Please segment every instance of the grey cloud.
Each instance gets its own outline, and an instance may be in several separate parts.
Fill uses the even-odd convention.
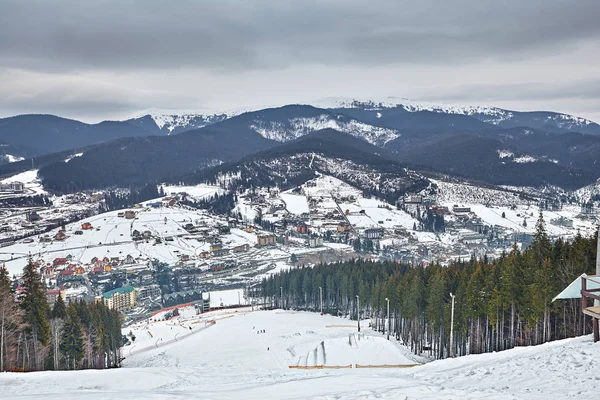
[[[600,79],[588,79],[586,80],[577,80],[570,82],[557,82],[553,83],[541,82],[537,82],[502,84],[471,84],[457,85],[452,87],[430,92],[428,97],[436,101],[471,101],[475,102],[484,99],[488,101],[501,101],[514,100],[518,98],[525,99],[529,101],[540,101],[550,99],[556,100],[575,99],[600,101]]]
[[[380,65],[384,63],[463,63],[478,59],[515,59],[542,55],[550,51],[567,51],[582,42],[600,38],[600,3],[596,0],[579,0],[575,2],[565,0],[449,1],[370,1],[346,0],[324,1],[309,0],[288,2],[279,0],[227,1],[126,1],[84,2],[69,0],[35,3],[25,0],[5,0],[0,5],[0,63],[6,66],[35,69],[109,69],[201,68],[224,72],[279,68],[302,64],[347,65]]]

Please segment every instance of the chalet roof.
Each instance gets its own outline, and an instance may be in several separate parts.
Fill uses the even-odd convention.
[[[600,277],[591,277],[583,273],[578,277],[570,284],[560,293],[552,299],[552,303],[553,302],[558,299],[568,299],[581,298],[581,293],[582,285],[581,283],[582,277],[587,277],[587,289],[600,289]]]

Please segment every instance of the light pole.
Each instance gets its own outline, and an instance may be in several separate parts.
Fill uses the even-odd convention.
[[[357,316],[358,328],[358,332],[360,332],[360,308],[359,295],[356,295],[357,303]]]
[[[281,305],[280,305],[282,309],[284,309],[283,304],[283,289],[284,288],[280,287],[280,301]]]
[[[387,336],[387,340],[389,340],[390,330],[390,324],[389,307],[389,298],[385,298],[385,299],[387,303],[387,313],[388,327]],[[385,327],[385,324],[384,325]]]
[[[454,353],[453,334],[453,329],[454,309],[454,305],[455,297],[456,296],[451,293],[450,294],[452,300],[451,307],[451,317],[450,336],[450,357],[454,357]]]
[[[320,314],[323,315],[323,302],[322,291],[322,287],[319,287],[320,291]]]

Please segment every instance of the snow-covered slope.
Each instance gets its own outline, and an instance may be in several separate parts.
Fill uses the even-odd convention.
[[[149,129],[155,129],[167,135],[174,134],[188,130],[201,128],[208,125],[222,121],[228,118],[227,114],[204,112],[190,113],[166,113],[154,111],[150,113],[138,116],[128,120],[128,122],[143,126]],[[148,126],[151,121],[156,125],[156,127]]]
[[[178,321],[141,323],[124,331],[135,330],[136,344],[124,347],[124,369],[0,374],[0,389],[4,398],[63,400],[67,398],[94,399],[118,398],[123,399],[314,399],[538,399],[593,398],[597,396],[597,363],[600,356],[600,344],[594,344],[589,336],[500,352],[439,361],[410,368],[362,368],[299,370],[288,367],[298,365],[389,364],[404,365],[416,363],[415,358],[392,337],[389,341],[364,325],[360,337],[356,332],[355,321],[312,313],[281,311],[256,311],[247,308],[236,311],[220,311],[198,316],[186,315]],[[145,344],[150,344],[149,350],[141,351]]]
[[[5,154],[0,156],[5,162],[9,163],[21,161],[25,159],[24,157],[11,155],[9,154]]]
[[[342,115],[333,115],[326,112],[316,116],[297,117],[276,121],[257,118],[251,123],[250,128],[254,130],[266,138],[282,142],[290,141],[322,129],[333,129],[356,137],[365,140],[371,144],[383,146],[386,143],[396,138],[401,135],[395,130],[375,126],[352,119]]]

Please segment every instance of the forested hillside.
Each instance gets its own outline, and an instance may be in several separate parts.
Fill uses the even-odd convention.
[[[554,244],[549,241],[541,215],[532,244],[524,253],[516,249],[494,261],[472,259],[444,267],[437,264],[414,266],[392,262],[375,262],[360,260],[310,267],[302,267],[276,274],[262,282],[260,293],[264,300],[278,307],[319,310],[319,287],[323,288],[324,310],[329,313],[347,315],[356,320],[358,294],[361,319],[371,318],[377,329],[384,329],[383,323],[386,313],[386,297],[390,300],[391,332],[416,352],[421,352],[425,346],[431,346],[435,358],[448,357],[450,348],[451,293],[455,294],[454,342],[457,355],[497,351],[523,345],[532,345],[591,332],[591,322],[581,314],[579,299],[551,302],[552,298],[582,273],[594,272],[596,253],[596,237],[586,238],[579,236],[572,242],[557,240]]]

